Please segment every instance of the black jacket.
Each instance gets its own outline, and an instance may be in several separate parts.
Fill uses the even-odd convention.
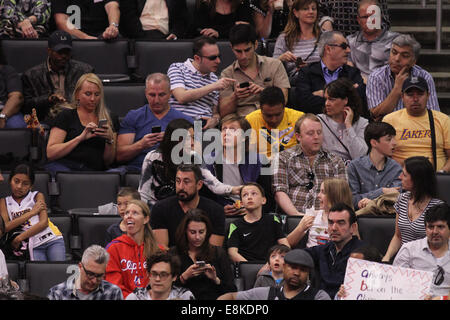
[[[319,90],[323,90],[325,86],[325,81],[320,61],[311,64],[300,69],[299,73],[295,82],[294,93],[294,100],[295,108],[306,113],[321,114],[323,110],[325,99],[314,95],[312,93]],[[362,116],[366,116],[364,110],[367,110],[366,87],[361,76],[359,69],[345,64],[339,74],[338,78],[347,77],[351,82],[359,84],[357,89],[363,102],[363,112]]]
[[[140,17],[145,6],[146,0],[120,0],[120,7],[121,16],[120,21],[120,32],[125,36],[131,38],[140,38],[141,33],[143,32],[142,25],[140,21]],[[169,17],[169,33],[173,33],[179,38],[183,38],[186,32],[187,16],[187,9],[186,0],[165,0],[168,9]]]

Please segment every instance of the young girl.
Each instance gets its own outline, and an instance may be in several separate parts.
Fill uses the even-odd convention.
[[[48,218],[45,200],[43,194],[37,191],[31,191],[35,179],[34,172],[31,167],[25,164],[20,164],[13,169],[10,174],[9,181],[12,195],[0,200],[0,212],[2,217],[5,222],[5,232],[16,230],[20,233],[11,241],[11,246],[15,255],[22,255],[21,250],[28,250],[30,255],[30,260],[45,261],[65,261],[65,244],[61,232],[52,224]]]

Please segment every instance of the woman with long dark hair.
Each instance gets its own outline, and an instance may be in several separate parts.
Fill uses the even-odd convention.
[[[231,263],[225,251],[220,247],[214,246],[209,243],[209,239],[212,231],[211,222],[203,210],[195,208],[188,211],[177,229],[176,238],[176,246],[170,249],[179,256],[181,261],[181,273],[179,279],[179,284],[184,287],[188,288],[198,300],[206,300],[215,299],[226,292],[237,291],[233,281],[233,275],[231,269]]]
[[[420,156],[416,156],[405,159],[404,163],[403,170],[400,176],[402,183],[402,189],[403,193],[400,194],[394,206],[396,213],[395,233],[382,260],[388,262],[393,258],[404,243],[420,239],[426,237],[424,219],[427,211],[432,207],[437,204],[443,203],[443,201],[437,198],[437,181],[434,169],[431,163],[426,157]]]
[[[175,147],[183,141],[183,137],[172,141],[173,132],[178,129],[184,130],[185,135],[184,137],[185,147],[180,149],[178,155],[182,160],[184,152],[192,152],[194,149],[194,134],[193,125],[188,121],[184,119],[173,119],[167,126],[163,138],[158,149],[150,151],[146,156],[143,162],[141,178],[139,185],[139,191],[142,200],[146,201],[152,207],[156,201],[175,194],[175,181],[176,171],[178,164],[174,163],[172,155]],[[221,183],[207,168],[202,168],[202,173],[206,186],[215,194],[223,195],[238,194],[241,186],[234,187]]]
[[[324,139],[323,148],[338,155],[345,161],[355,159],[367,153],[368,147],[364,139],[364,131],[369,121],[361,116],[362,105],[362,101],[356,89],[351,81],[346,78],[340,78],[326,85],[324,90],[325,104],[323,114],[317,115],[322,123]]]

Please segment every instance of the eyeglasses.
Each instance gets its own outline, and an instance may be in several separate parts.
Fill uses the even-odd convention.
[[[203,56],[199,56],[202,57],[207,58],[209,60],[213,61],[217,59],[217,58],[221,58],[221,57],[220,53],[219,55]]]
[[[445,272],[443,268],[442,267],[438,265],[438,271],[435,278],[434,283],[434,285],[438,286],[442,284],[444,280],[444,276]]]
[[[307,176],[309,180],[309,182],[308,183],[303,185],[308,191],[312,189],[314,186],[314,181],[313,183],[315,176],[313,172],[308,172]]]
[[[104,278],[102,277],[106,274],[104,273],[100,273],[98,274],[88,270],[85,268],[84,264],[81,264],[84,271],[89,279],[91,279],[95,278],[99,279]]]
[[[344,42],[340,44],[328,44],[329,46],[333,46],[343,48],[341,49],[345,50],[350,47],[346,42]]]
[[[159,273],[155,271],[151,271],[150,273],[151,277],[155,278],[155,280],[158,276],[159,277],[161,281],[165,281],[168,277],[170,274],[171,273],[163,272]]]

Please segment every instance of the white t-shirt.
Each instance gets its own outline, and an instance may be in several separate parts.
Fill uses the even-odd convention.
[[[2,251],[0,249],[0,279],[5,278],[5,276],[8,276],[7,264],[6,263],[5,257]]]
[[[329,239],[328,228],[328,222],[327,220],[323,221],[323,210],[318,210],[313,223],[313,224],[310,229],[307,243],[307,247],[310,247],[318,245],[322,245],[327,243]]]

